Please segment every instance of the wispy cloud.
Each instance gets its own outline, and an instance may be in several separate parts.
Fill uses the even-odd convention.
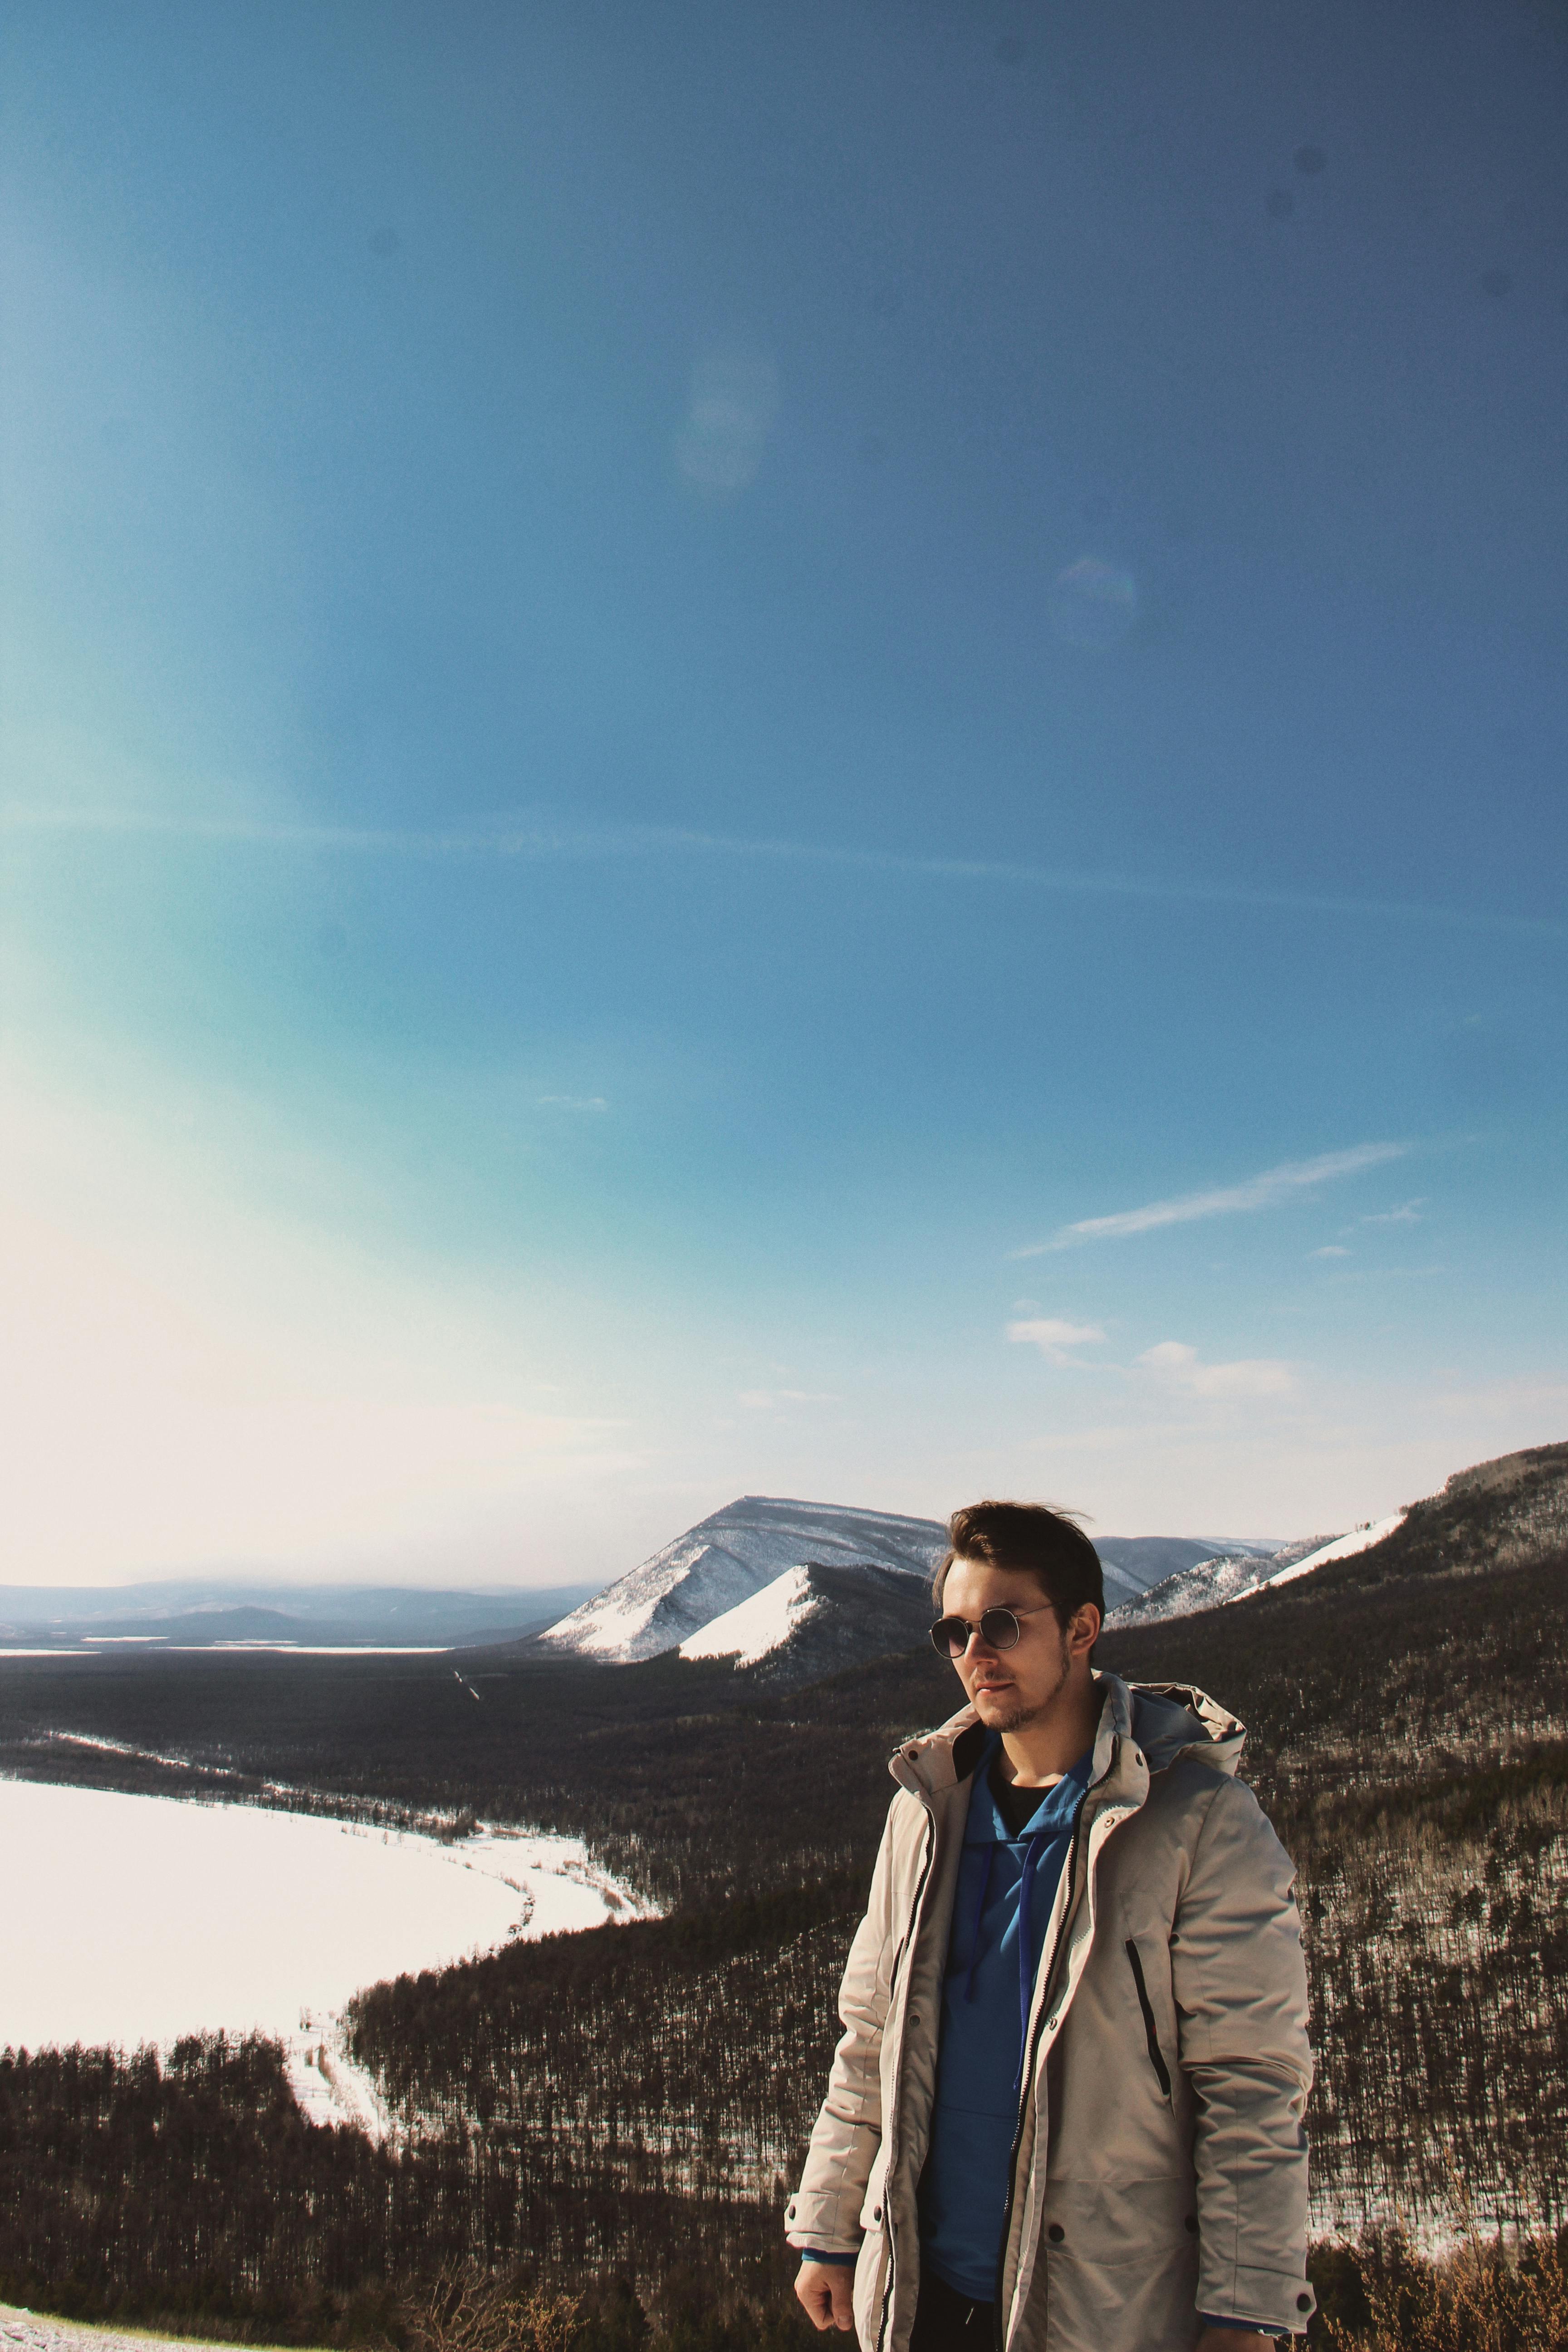
[[[783,1404],[805,1404],[836,1403],[843,1401],[837,1393],[804,1391],[793,1389],[771,1390],[751,1390],[740,1392],[739,1402],[745,1408],[755,1411],[772,1410]]]
[[[1426,1196],[1419,1196],[1390,1211],[1363,1215],[1359,1222],[1366,1226],[1415,1224],[1422,1221],[1420,1213],[1426,1203]]]
[[[566,1095],[546,1094],[536,1098],[538,1108],[554,1108],[581,1112],[603,1112],[608,1109],[607,1098],[598,1096],[582,1097]]]
[[[1076,1348],[1105,1341],[1106,1334],[1098,1327],[1076,1324],[1060,1318],[1040,1318],[1009,1322],[1005,1335],[1009,1341],[1036,1345],[1049,1360],[1058,1363],[1072,1363],[1081,1360],[1066,1351]]]
[[[284,816],[197,816],[119,807],[59,807],[15,803],[0,806],[0,831],[183,838],[218,844],[423,859],[491,857],[524,861],[615,861],[679,856],[781,864],[949,881],[973,881],[1070,897],[1244,908],[1328,917],[1436,924],[1446,929],[1568,941],[1568,922],[1478,908],[1376,900],[1234,885],[1199,876],[1178,877],[1054,867],[1019,861],[918,855],[885,846],[737,836],[668,826],[571,827],[510,819],[442,831],[333,824]]]
[[[1193,1347],[1171,1339],[1148,1349],[1136,1360],[1138,1366],[1173,1389],[1205,1399],[1267,1398],[1289,1393],[1295,1384],[1291,1366],[1280,1360],[1244,1360],[1217,1363],[1204,1363]]]
[[[1044,1242],[1028,1245],[1012,1254],[1016,1258],[1030,1257],[1094,1241],[1122,1238],[1173,1225],[1269,1207],[1297,1192],[1404,1157],[1409,1147],[1402,1142],[1366,1143],[1305,1161],[1284,1163],[1240,1183],[1148,1203],[1134,1209],[1072,1223]]]
[[[1310,1254],[1312,1257],[1320,1259],[1337,1259],[1346,1257],[1352,1254],[1346,1245],[1335,1244],[1322,1245]]]

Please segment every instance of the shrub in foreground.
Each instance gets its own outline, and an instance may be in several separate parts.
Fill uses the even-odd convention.
[[[1310,2339],[1336,2352],[1568,2352],[1568,2231],[1561,2241],[1539,2231],[1511,2245],[1482,2239],[1472,2224],[1452,2252],[1438,2259],[1423,2258],[1399,2229],[1369,2232],[1353,2247],[1331,2243],[1315,2248],[1310,2271],[1320,2300]]]

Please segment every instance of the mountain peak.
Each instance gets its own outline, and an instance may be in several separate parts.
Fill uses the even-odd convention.
[[[743,1496],[708,1516],[538,1637],[548,1647],[608,1661],[632,1662],[679,1647],[719,1616],[734,1610],[793,1568],[871,1566],[923,1580],[946,1546],[946,1529],[937,1521],[795,1498]]]

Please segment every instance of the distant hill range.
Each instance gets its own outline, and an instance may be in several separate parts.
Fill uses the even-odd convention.
[[[731,1656],[738,1666],[763,1668],[762,1680],[798,1684],[921,1640],[931,1616],[925,1581],[947,1543],[942,1522],[795,1499],[744,1496],[702,1520],[539,1636],[538,1646],[605,1662],[630,1663],[677,1650],[687,1659]],[[1223,1550],[1265,1571],[1281,1547],[1266,1539],[1112,1537],[1096,1540],[1110,1591],[1133,1598]]]
[[[924,1577],[865,1562],[838,1567],[814,1562],[790,1567],[753,1595],[710,1622],[680,1643],[679,1655],[686,1659],[730,1657],[737,1668],[754,1668],[759,1684],[796,1688],[896,1651],[912,1649],[924,1640],[933,1614]]]
[[[1131,1601],[1110,1608],[1105,1620],[1108,1629],[1185,1616],[1243,1598],[1250,1592],[1292,1580],[1332,1560],[1363,1550],[1394,1528],[1405,1515],[1400,1513],[1337,1538],[1318,1534],[1282,1547],[1273,1554],[1227,1550],[1180,1569]]]
[[[687,1660],[730,1658],[762,1685],[799,1688],[851,1665],[920,1643],[931,1616],[925,1580],[946,1543],[941,1522],[795,1499],[744,1496],[710,1516],[531,1640],[529,1648],[607,1663],[630,1663],[677,1651]],[[1458,1473],[1438,1496],[1344,1533],[1323,1533],[1299,1539],[1094,1537],[1106,1576],[1108,1633],[1199,1614],[1357,1560],[1366,1578],[1405,1574],[1438,1557],[1451,1570],[1465,1557],[1508,1564],[1538,1542],[1562,1543],[1568,1528],[1567,1448],[1543,1447]]]
[[[586,1584],[534,1589],[510,1587],[462,1591],[335,1584],[300,1586],[212,1580],[156,1581],[103,1588],[0,1587],[0,1648],[51,1650],[266,1648],[269,1649],[435,1648],[516,1640],[547,1624],[594,1589]]]
[[[1304,1579],[1353,1559],[1357,1585],[1422,1573],[1460,1574],[1499,1571],[1536,1563],[1568,1549],[1568,1445],[1552,1445],[1506,1455],[1453,1475],[1439,1494],[1336,1538],[1314,1537],[1279,1549],[1271,1559],[1253,1552],[1225,1552],[1181,1569],[1107,1615],[1108,1633],[1194,1614]]]

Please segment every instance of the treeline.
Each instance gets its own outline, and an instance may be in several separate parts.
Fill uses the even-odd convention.
[[[1524,2226],[1568,2221],[1568,1759],[1563,1754],[1542,1768],[1518,1767],[1489,1822],[1466,1822],[1470,1792],[1375,1824],[1357,1838],[1314,1853],[1303,1890],[1317,2074],[1309,2116],[1315,2207],[1321,2226],[1353,2231],[1371,2215],[1441,2211],[1458,2178],[1488,2220]]]
[[[739,2315],[790,2314],[777,2201],[662,2195],[617,2183],[591,2161],[565,2164],[553,2180],[517,2158],[515,2150],[458,2128],[403,2150],[375,2145],[358,2130],[310,2124],[291,2097],[280,2048],[264,2039],[185,2038],[166,2056],[80,2049],[0,2054],[0,2300],[68,2315],[278,2344],[385,2343],[438,2352],[431,2329],[431,2293],[441,2276],[484,2275],[579,2303],[584,2352],[635,2352],[667,2323],[686,2326],[689,2352],[722,2352]]]
[[[0,2295],[89,2318],[176,2318],[192,2325],[249,2326],[286,2342],[341,2341],[383,2330],[395,2247],[427,2234],[437,2250],[451,2242],[454,2185],[438,2157],[395,2157],[354,2131],[312,2128],[295,2102],[275,2044],[220,2037],[185,2038],[161,2062],[156,2053],[74,2049],[0,2053]]]

